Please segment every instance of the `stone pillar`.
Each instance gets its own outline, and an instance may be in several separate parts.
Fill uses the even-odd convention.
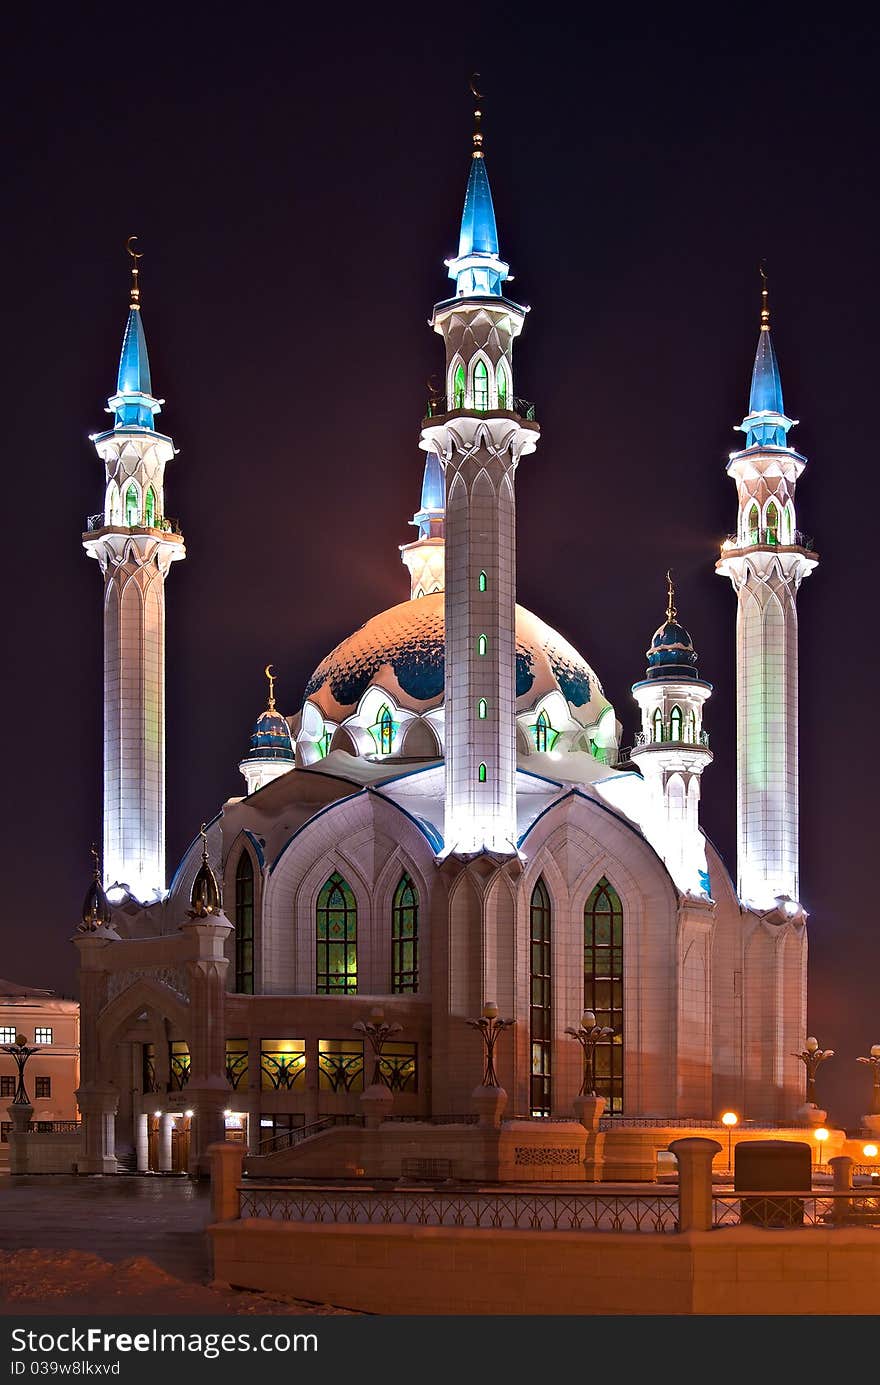
[[[700,1137],[689,1137],[672,1141],[667,1148],[677,1157],[679,1172],[679,1231],[700,1230],[710,1230],[712,1226],[712,1182],[711,1175],[713,1158],[723,1149],[717,1141]]]
[[[164,1112],[160,1118],[159,1124],[158,1157],[159,1172],[172,1172],[172,1142],[173,1118],[170,1113]]]
[[[14,1128],[9,1132],[8,1142],[9,1146],[9,1174],[24,1174],[28,1172],[28,1154],[29,1128],[34,1109],[30,1103],[13,1104],[6,1107]]]
[[[135,1118],[136,1169],[140,1173],[149,1172],[149,1118],[147,1114],[138,1114]]]
[[[77,1161],[77,1172],[81,1174],[117,1173],[117,1164],[115,1154],[115,1119],[119,1097],[117,1088],[96,1086],[80,1087],[75,1094],[82,1118],[82,1134],[81,1151]]]
[[[313,1124],[319,1117],[320,1089],[320,1077],[318,1043],[318,1039],[313,1037],[306,1037],[305,1101],[306,1105],[305,1116],[305,1124]]]
[[[190,986],[191,1029],[189,1039],[191,1059],[191,1070],[186,1092],[188,1105],[195,1112],[190,1133],[189,1173],[206,1176],[210,1171],[209,1146],[225,1140],[224,1112],[230,1105],[233,1095],[226,1076],[226,1052],[225,1013],[226,979],[229,963],[223,950],[232,926],[222,912],[193,920],[180,926],[191,942],[192,954],[187,964]]]
[[[366,1087],[360,1096],[359,1103],[364,1116],[365,1128],[376,1129],[382,1122],[390,1117],[393,1106],[393,1095],[387,1086],[383,1083],[372,1083]]]
[[[833,1179],[833,1188],[836,1193],[846,1192],[852,1190],[852,1172],[854,1161],[850,1156],[840,1155],[832,1158],[828,1161],[832,1171]],[[852,1200],[847,1198],[835,1198],[832,1210],[832,1216],[835,1221],[847,1219],[852,1211]]]
[[[210,1161],[212,1221],[217,1222],[238,1219],[240,1214],[239,1186],[241,1182],[244,1153],[243,1144],[235,1142],[218,1142],[210,1146],[207,1151]]]
[[[504,1088],[497,1086],[491,1086],[479,1085],[472,1093],[472,1103],[479,1116],[478,1127],[499,1129],[501,1125],[501,1118],[508,1101],[508,1095]]]

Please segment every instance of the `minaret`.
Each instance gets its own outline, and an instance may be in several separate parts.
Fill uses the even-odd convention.
[[[270,663],[264,670],[268,681],[268,697],[267,708],[258,717],[251,737],[250,748],[246,756],[239,764],[239,768],[246,780],[249,795],[295,767],[295,754],[288,724],[284,718],[276,709],[274,693],[275,676]]]
[[[176,453],[171,439],[155,430],[153,421],[163,402],[153,395],[140,304],[138,259],[130,237],[126,246],[132,258],[131,297],[115,392],[107,402],[113,418],[112,428],[91,438],[105,467],[104,512],[91,517],[82,541],[88,555],[98,560],[104,579],[104,882],[123,884],[141,901],[162,895],[165,887],[165,579],[171,563],[186,556],[180,527],[164,514],[164,466]]]
[[[457,288],[454,297],[436,304],[430,324],[443,337],[446,350],[446,397],[430,402],[419,445],[439,458],[446,484],[445,544],[445,842],[447,850],[467,855],[485,849],[512,854],[516,850],[515,665],[515,520],[514,473],[520,457],[536,450],[539,431],[531,407],[514,398],[512,348],[528,311],[502,295],[509,268],[499,257],[496,223],[484,156],[478,107],[457,257],[446,263]]]
[[[687,630],[678,622],[671,574],[667,574],[667,606],[665,622],[655,632],[647,652],[646,678],[631,687],[642,714],[642,728],[631,754],[647,785],[648,813],[644,830],[683,893],[710,895],[704,840],[699,829],[700,776],[713,758],[702,723],[703,705],[711,695],[713,685],[699,678],[696,652]]]
[[[738,488],[738,533],[723,544],[716,570],[731,579],[738,598],[736,648],[737,680],[737,789],[738,891],[742,901],[764,912],[780,901],[790,910],[799,898],[798,857],[798,654],[796,597],[801,580],[818,564],[811,542],[796,530],[795,486],[806,460],[788,444],[787,435],[796,422],[784,412],[780,374],[771,336],[766,277],[763,270],[761,325],[753,372],[748,413],[739,427],[746,435],[746,447],[730,455],[727,470]]]
[[[418,529],[418,539],[400,547],[402,561],[409,569],[411,585],[411,599],[445,591],[445,488],[443,470],[439,458],[432,452],[426,457],[420,507],[410,522]]]

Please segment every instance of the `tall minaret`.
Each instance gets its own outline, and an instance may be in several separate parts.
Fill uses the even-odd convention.
[[[176,523],[165,516],[163,470],[176,451],[170,438],[154,430],[154,418],[164,402],[153,396],[140,304],[138,253],[132,249],[133,236],[126,245],[132,260],[131,297],[115,392],[107,402],[114,421],[111,430],[91,437],[105,468],[104,512],[90,518],[83,541],[87,554],[99,561],[104,578],[104,876],[107,884],[124,883],[140,901],[157,897],[165,890],[165,578],[172,562],[185,557],[184,541]]]
[[[456,285],[456,296],[435,305],[431,325],[443,337],[446,349],[446,398],[430,402],[419,445],[440,459],[446,482],[445,547],[445,841],[447,850],[465,854],[487,849],[504,853],[515,853],[516,830],[515,683],[515,520],[514,473],[520,457],[536,450],[539,428],[529,417],[533,409],[513,397],[512,345],[523,326],[526,310],[502,295],[509,268],[499,257],[495,216],[483,152],[479,107],[475,112],[475,132],[457,256],[446,264]]]
[[[419,530],[417,539],[400,547],[402,561],[410,571],[411,599],[444,591],[445,581],[445,488],[443,471],[439,458],[433,453],[429,453],[425,462],[420,507],[410,522]]]
[[[749,412],[739,427],[746,435],[746,447],[730,456],[727,470],[737,486],[739,508],[737,534],[724,543],[716,570],[731,579],[738,598],[736,649],[737,677],[737,789],[738,889],[741,901],[763,911],[773,908],[778,900],[792,907],[799,899],[798,854],[798,652],[796,598],[800,582],[819,562],[810,542],[796,530],[794,488],[807,460],[787,444],[787,433],[796,422],[784,413],[780,374],[771,337],[766,278],[764,270],[760,332],[751,385]]]

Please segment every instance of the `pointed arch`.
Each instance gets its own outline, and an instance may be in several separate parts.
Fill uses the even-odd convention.
[[[478,588],[481,593],[485,593],[488,588],[488,580],[486,570],[481,570],[478,579]]]
[[[377,723],[380,754],[390,754],[393,746],[394,730],[394,723],[390,709],[386,702],[381,708],[377,717]]]
[[[624,1051],[623,964],[624,917],[620,895],[604,874],[594,886],[584,905],[584,1009],[594,1012],[598,1026],[613,1028],[614,1034],[608,1041],[598,1044],[595,1051],[594,1074],[597,1095],[605,1097],[609,1114],[623,1110],[623,1055]]]
[[[783,510],[781,526],[782,542],[785,544],[790,545],[795,542],[795,519],[793,502],[790,499],[785,505]]]
[[[145,527],[152,528],[156,527],[157,519],[157,506],[155,493],[152,486],[149,486],[146,492],[144,504],[144,523]]]
[[[485,720],[488,716],[488,704],[486,698],[480,698],[478,701],[477,711],[478,719]]]
[[[452,409],[460,409],[466,407],[466,374],[464,364],[460,356],[456,356],[450,364],[448,394]]]
[[[552,1103],[552,984],[551,959],[551,905],[549,893],[542,874],[534,885],[530,901],[530,1116],[549,1117]]]
[[[481,355],[477,355],[472,364],[472,390],[473,406],[476,411],[485,412],[489,410],[491,406],[489,369],[486,359]]]
[[[357,992],[357,904],[350,886],[338,871],[334,871],[327,880],[319,893],[316,906],[316,993],[321,994],[353,994]]]
[[[509,370],[506,362],[503,358],[498,361],[496,373],[497,406],[499,410],[506,410],[511,407],[512,399],[512,392],[510,386]]]
[[[480,634],[477,639],[477,652],[479,657],[485,657],[488,650],[488,642],[486,634]]]
[[[409,874],[405,870],[396,888],[392,903],[392,925],[391,936],[392,944],[391,989],[394,994],[418,993],[419,905],[419,894]]]
[[[664,733],[663,718],[661,709],[657,707],[652,716],[652,739],[653,743],[659,743],[663,741],[664,737]]]
[[[121,518],[121,502],[119,489],[114,479],[108,483],[105,500],[105,522],[109,525],[119,525]]]
[[[758,543],[759,539],[759,532],[760,524],[759,509],[756,502],[753,501],[747,512],[746,519],[746,534],[747,540],[750,545],[754,545]]]
[[[235,870],[234,915],[235,935],[235,991],[244,994],[254,994],[254,865],[249,851],[243,845]]]
[[[125,491],[123,521],[124,525],[131,528],[138,526],[140,519],[140,492],[137,482],[131,477]]]
[[[480,763],[478,770],[478,783],[487,783],[487,767],[485,763]]]
[[[683,715],[681,707],[677,704],[674,704],[670,712],[670,740],[673,742],[681,742],[683,738]]]
[[[765,512],[766,543],[774,545],[779,543],[779,509],[774,499],[772,499],[768,501]]]

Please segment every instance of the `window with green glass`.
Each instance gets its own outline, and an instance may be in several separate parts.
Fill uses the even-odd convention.
[[[332,734],[330,731],[326,731],[316,742],[319,758],[324,758],[329,753]]]
[[[408,874],[404,872],[397,886],[392,903],[392,968],[391,987],[392,993],[416,993],[418,989],[418,929],[419,901],[417,889]]]
[[[134,527],[138,525],[139,521],[139,501],[137,488],[132,482],[127,489],[125,500],[125,525],[129,527]]]
[[[227,1081],[233,1090],[246,1090],[248,1085],[248,1061],[249,1053],[248,1040],[244,1038],[227,1038],[225,1046],[225,1067]]]
[[[748,542],[751,544],[757,544],[759,540],[759,513],[757,504],[753,503],[748,513],[747,526]]]
[[[357,909],[354,893],[339,872],[334,872],[323,886],[318,898],[316,914],[317,957],[316,962],[316,991],[320,994],[352,994],[357,992]]]
[[[480,571],[478,582],[479,591],[482,593],[486,592],[488,584],[487,579],[487,575],[485,571]]]
[[[155,495],[152,487],[148,487],[145,499],[145,515],[144,522],[146,527],[154,527],[156,518],[156,506]]]
[[[487,768],[485,763],[480,763],[478,770],[478,780],[481,784],[487,782]]]
[[[261,1039],[260,1070],[260,1084],[263,1091],[281,1090],[287,1091],[305,1087],[306,1058],[305,1039]]]
[[[775,502],[772,501],[768,504],[766,514],[767,542],[770,544],[778,544],[779,540],[779,513]]]
[[[546,753],[552,750],[555,743],[560,734],[553,728],[546,710],[542,709],[537,718],[533,728],[536,751],[540,753]]]
[[[418,1089],[417,1047],[416,1043],[388,1041],[384,1044],[382,1054],[378,1061],[380,1075],[392,1093],[399,1092],[415,1093]]]
[[[489,378],[487,366],[483,359],[478,359],[474,368],[474,409],[480,411],[485,411],[489,409]]]
[[[364,1090],[364,1042],[350,1039],[318,1040],[319,1091],[342,1093]]]
[[[482,698],[478,700],[478,719],[486,719],[488,714],[488,707],[486,699]]]
[[[235,988],[238,993],[253,994],[254,988],[254,872],[252,860],[247,850],[243,848],[237,864],[235,878]]]
[[[552,1016],[551,975],[551,908],[549,894],[541,876],[533,889],[530,906],[530,1042],[531,1059],[530,1080],[530,1115],[535,1116],[550,1116],[551,1106]]]
[[[393,741],[393,722],[390,710],[386,704],[381,710],[378,719],[381,753],[390,754]]]
[[[454,373],[453,382],[453,405],[455,409],[465,408],[466,382],[465,370],[463,366],[460,362]]]
[[[487,638],[484,634],[478,635],[477,644],[477,651],[479,656],[483,657],[487,654],[488,644]]]
[[[604,875],[597,883],[586,902],[584,914],[584,1009],[595,1012],[597,1025],[614,1029],[613,1037],[598,1044],[595,1051],[594,1069],[597,1094],[605,1097],[609,1114],[622,1112],[623,1106],[624,1015],[623,1010],[623,911],[619,895]]]
[[[659,708],[654,711],[652,719],[653,735],[653,741],[656,743],[662,742],[664,738],[663,731],[663,720],[661,711]]]
[[[674,742],[681,742],[683,738],[682,732],[683,726],[683,716],[681,708],[677,704],[672,707],[670,714],[670,739]]]
[[[499,361],[496,374],[497,386],[498,409],[506,409],[508,406],[508,392],[507,373],[503,362]]]

